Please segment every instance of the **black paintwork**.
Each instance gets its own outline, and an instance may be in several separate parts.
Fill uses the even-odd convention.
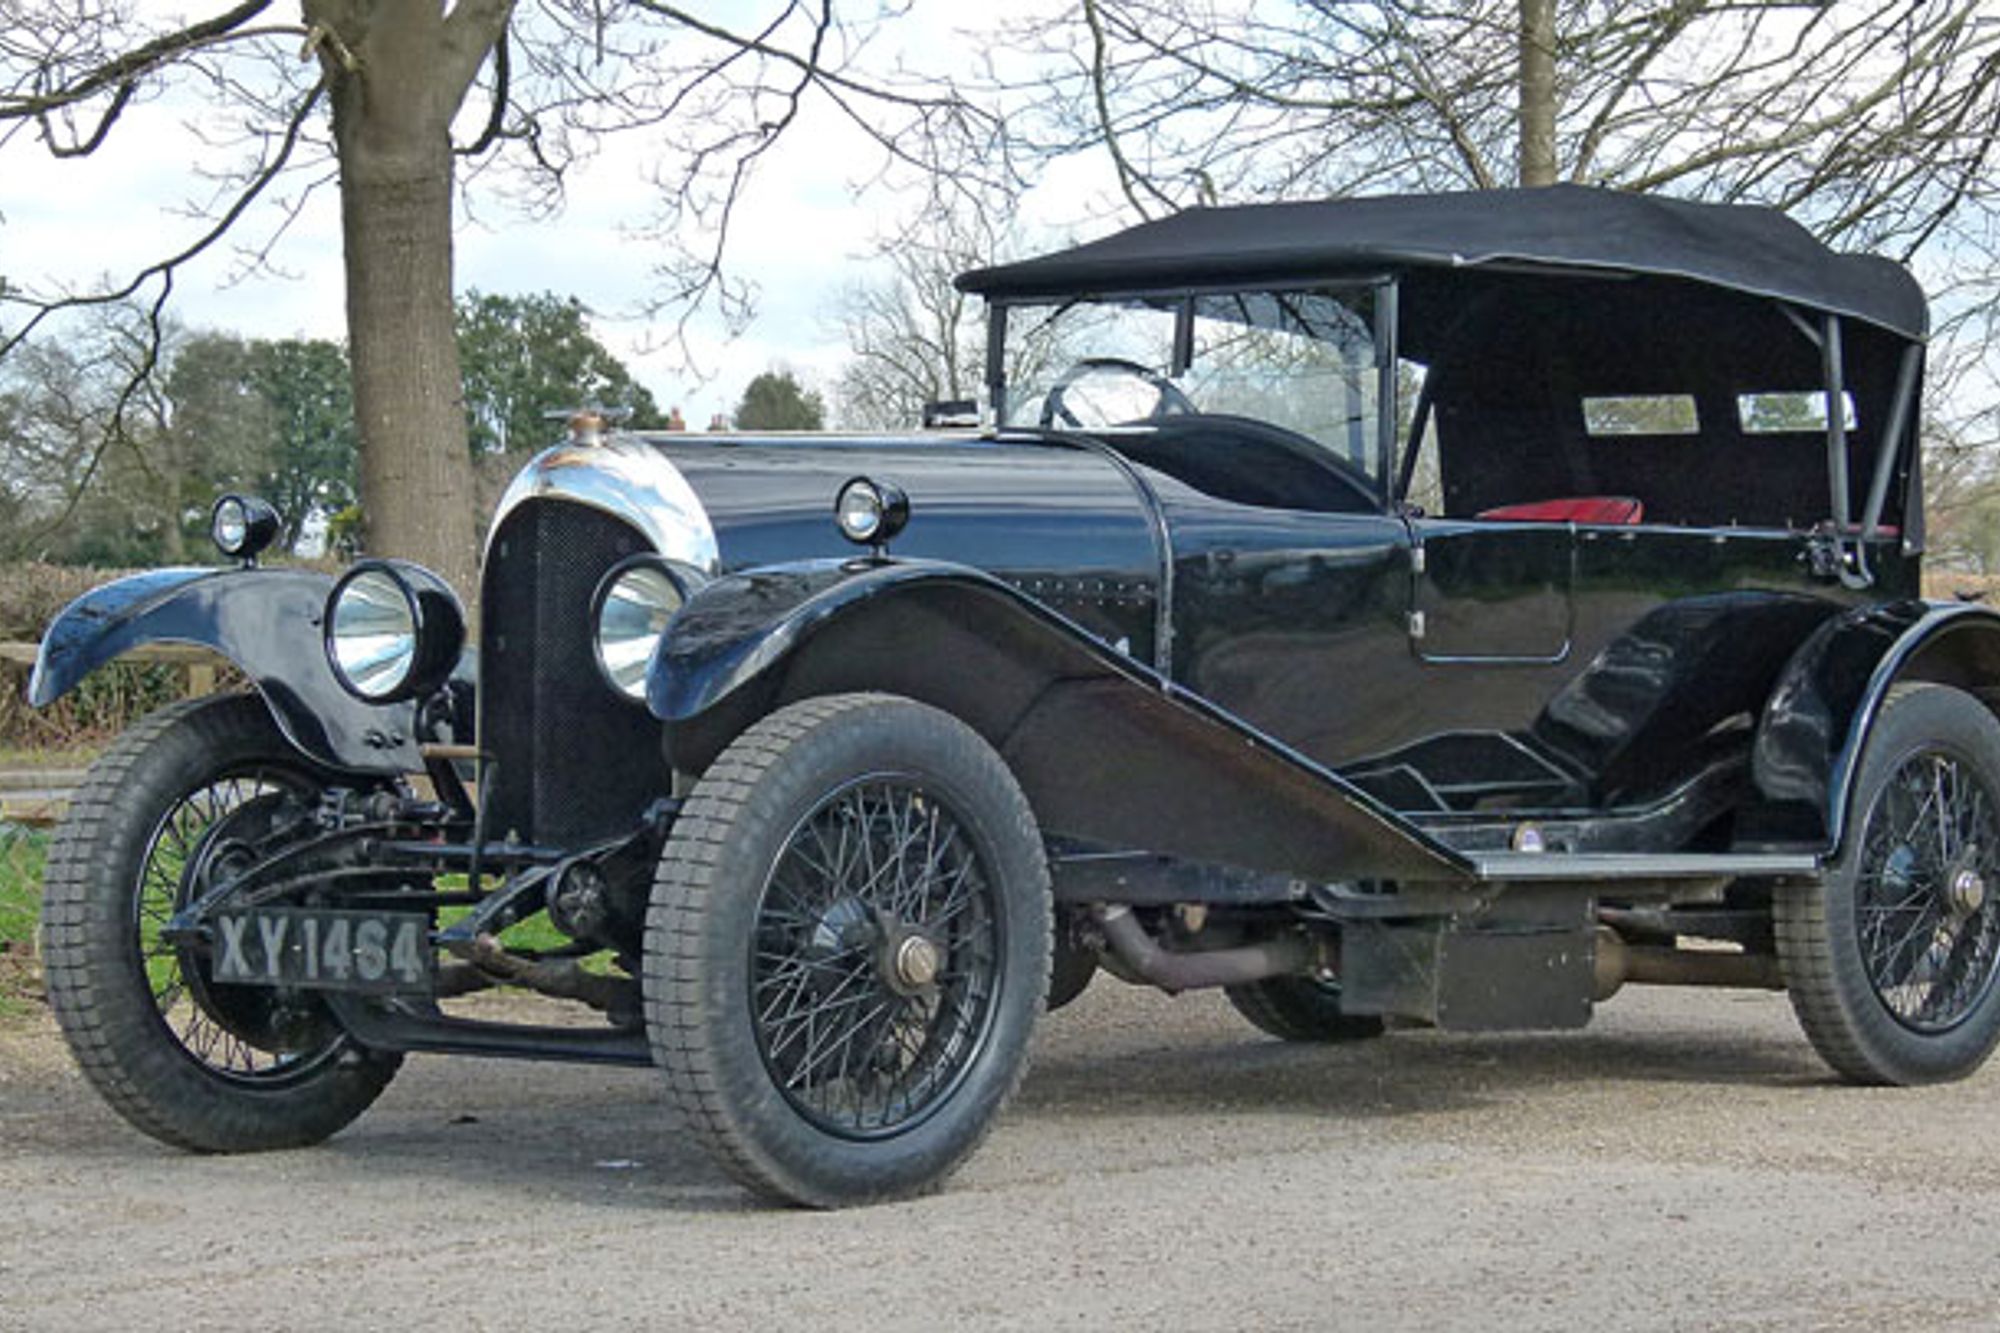
[[[802,446],[789,443],[661,441],[710,512],[726,568],[767,572],[711,585],[675,624],[654,681],[653,709],[692,739],[692,757],[718,742],[690,721],[889,581],[837,537],[828,512],[838,482],[864,472],[906,488],[915,514],[894,555],[978,566],[1017,591],[1039,633],[1092,639],[1091,653],[1147,680],[1164,644],[1177,706],[1193,703],[1409,816],[1477,809],[1550,817],[1628,808],[1638,816],[1716,760],[1716,750],[1755,741],[1757,818],[1744,820],[1745,845],[1828,846],[1838,832],[1842,766],[1873,702],[1859,683],[1882,661],[1916,654],[1920,614],[1869,608],[1886,592],[1914,590],[1915,562],[1876,542],[1879,590],[1854,590],[1812,572],[1808,533],[1473,523],[1376,513],[1315,513],[1235,505],[1065,441],[1023,438]],[[138,643],[162,638],[215,646],[260,683],[287,733],[311,757],[350,771],[389,772],[414,768],[410,706],[370,707],[347,696],[326,667],[316,627],[329,580],[301,572],[187,570],[137,575],[83,597],[51,627],[33,690],[37,704],[58,697],[93,667]],[[912,670],[977,677],[991,665],[895,644]],[[1381,851],[1429,842],[1405,828],[1383,838]],[[1995,619],[1976,609],[1954,609],[1960,632]],[[652,792],[603,807],[642,809]],[[1838,621],[1844,632],[1821,642],[1814,629]],[[1412,636],[1411,613],[1424,614],[1426,634]],[[953,651],[982,652],[973,634]]]
[[[1824,621],[1914,584],[1916,566],[1889,539],[1871,543],[1879,587],[1860,591],[1813,570],[1808,532],[1477,522],[1395,514],[1282,510],[1221,500],[1147,467],[1106,461],[1122,440],[1023,435],[1006,438],[819,447],[756,441],[722,445],[656,437],[710,513],[727,576],[700,592],[672,626],[652,676],[651,710],[670,725],[679,765],[697,770],[725,739],[784,698],[831,688],[885,688],[957,698],[933,677],[1009,676],[995,609],[979,601],[950,608],[951,635],[914,614],[884,633],[887,652],[871,653],[851,628],[839,653],[802,651],[816,634],[914,582],[968,582],[971,571],[925,569],[931,559],[983,569],[1027,596],[1034,631],[1056,638],[1083,629],[1091,658],[1124,662],[1123,677],[1185,687],[1166,693],[1271,741],[1407,817],[1479,810],[1522,818],[1630,812],[1629,835],[1592,833],[1588,845],[1664,851],[1701,843],[1719,851],[1717,792],[1741,808],[1768,800],[1742,776],[1767,698],[1792,654]],[[826,510],[835,487],[860,472],[909,490],[915,514],[888,567],[846,556]],[[980,725],[1004,743],[1017,701],[985,707]],[[1100,807],[1136,804],[1115,780],[1098,795]],[[1232,851],[1239,864],[1270,863],[1246,842]],[[1161,597],[1171,611],[1162,659],[1157,622]],[[972,695],[1007,701],[998,683],[981,682]],[[980,716],[982,704],[967,698],[954,711]],[[1154,820],[1151,844],[1173,836]]]
[[[2000,615],[1917,602],[1922,493],[1909,407],[1921,370],[1922,298],[1900,269],[1822,255],[1803,234],[1762,214],[1720,213],[1707,268],[1663,263],[1659,239],[1588,229],[1566,239],[1626,272],[1535,269],[1560,251],[1537,222],[1530,251],[1326,253],[1346,242],[1315,232],[1310,265],[1263,240],[1187,267],[1184,241],[1246,220],[1211,209],[1129,234],[1167,237],[1178,366],[1185,369],[1195,297],[1235,271],[1284,284],[1345,272],[1370,279],[1380,385],[1396,384],[1399,351],[1428,368],[1410,438],[1434,427],[1440,515],[1405,504],[1416,465],[1396,470],[1397,393],[1377,393],[1371,478],[1289,430],[1246,417],[1184,410],[1136,429],[875,440],[652,436],[546,454],[512,489],[487,554],[478,696],[468,673],[432,700],[371,707],[341,689],[320,646],[326,577],[291,571],[161,571],[102,587],[64,611],[45,639],[30,697],[44,705],[117,653],[153,639],[208,644],[244,667],[301,751],[363,777],[419,769],[414,722],[461,742],[476,706],[482,762],[478,813],[434,751],[449,807],[405,811],[393,837],[351,826],[364,897],[375,866],[410,858],[413,876],[467,873],[477,905],[441,945],[535,908],[566,864],[585,864],[619,900],[609,932],[577,927],[579,944],[636,956],[651,868],[685,788],[744,728],[795,699],[879,689],[944,708],[988,739],[1018,778],[1051,845],[1064,901],[1202,902],[1259,919],[1342,923],[1342,980],[1356,1006],[1467,1026],[1580,1022],[1589,1008],[1594,899],[1615,879],[1626,902],[1705,895],[1727,881],[1810,875],[1839,846],[1857,759],[1876,711],[1899,680],[1941,680],[1993,696],[2000,681]],[[508,1027],[336,996],[335,1011],[357,1041],[379,1047],[644,1063],[646,1046],[632,1031]],[[590,646],[593,597],[607,570],[645,550],[675,562],[692,591],[661,640],[643,706],[611,690]],[[904,491],[912,517],[888,556],[857,557],[830,520],[835,490],[860,474]],[[1699,403],[1699,430],[1607,442],[1584,420],[1587,395],[1685,393]],[[1737,396],[1820,387],[1850,393],[1858,427],[1753,438]],[[1630,527],[1486,520],[1494,505],[1626,492],[1646,498],[1648,523]],[[1592,194],[1586,209],[1696,224],[1705,210]],[[1144,283],[1160,264],[1117,244],[1082,253]],[[1494,228],[1488,197],[1421,208]],[[1540,191],[1500,201],[1538,216],[1565,196]],[[1811,312],[1743,296],[1745,291],[1819,300]],[[1532,822],[1549,852],[1517,850]],[[245,881],[218,892],[297,891]]]
[[[1522,378],[1470,357],[1434,376],[1452,515],[1428,517],[1329,473],[1327,486],[1269,487],[1275,457],[1295,458],[1303,438],[1231,417],[1179,416],[1169,429],[861,440],[662,435],[632,441],[598,483],[663,470],[712,529],[713,577],[669,627],[649,687],[665,750],[628,744],[639,712],[598,680],[586,645],[588,593],[608,565],[593,555],[645,549],[645,523],[583,496],[539,492],[498,527],[485,596],[483,725],[497,833],[565,846],[624,830],[680,770],[696,773],[736,732],[782,700],[836,688],[890,688],[947,702],[1007,748],[1045,747],[1047,799],[1069,801],[1069,833],[1163,848],[1183,824],[1207,857],[1272,867],[1278,844],[1320,873],[1464,873],[1422,828],[1475,845],[1511,820],[1568,820],[1580,845],[1660,852],[1833,845],[1846,769],[1884,683],[1918,664],[2000,654],[1985,647],[1925,658],[1934,612],[1883,610],[1917,594],[1916,533],[1852,537],[1790,527],[1597,526],[1479,520],[1459,508],[1544,494],[1627,448],[1565,438],[1536,485],[1460,467],[1481,426],[1463,414]],[[52,698],[94,664],[148,637],[211,643],[247,667],[300,747],[325,761],[368,771],[415,767],[406,711],[362,706],[339,692],[311,633],[324,583],[314,577],[248,572],[146,576],[86,597],[50,631],[36,698]],[[1128,774],[1144,763],[1212,793],[1216,776],[1161,758],[1156,741],[1217,731],[1283,761],[1241,782],[1311,780],[1369,832],[1313,848],[1228,834]],[[1448,358],[1462,339],[1533,328],[1508,354],[1580,345],[1565,320],[1585,311],[1622,319],[1618,283],[1501,275],[1506,281],[1429,349]],[[913,508],[888,565],[857,559],[830,522],[834,491],[857,474],[898,486]],[[1850,340],[1862,421],[1885,420],[1901,343],[1878,329]],[[1621,322],[1618,345],[1570,358],[1569,370],[1592,376],[1641,367],[1660,330]],[[1670,314],[1712,317],[1742,297],[1682,283]],[[591,543],[534,535],[567,510],[589,509]],[[1069,757],[1037,717],[1060,717],[1102,750]],[[1982,646],[1999,625],[1965,612],[1951,633]],[[1790,437],[1765,457],[1824,460]],[[1623,458],[1669,458],[1684,445],[1655,441]],[[1812,359],[1788,344],[1781,369],[1791,377]],[[1541,417],[1493,421],[1502,441]],[[1759,302],[1755,330],[1791,326]],[[1719,425],[1707,444],[1747,442]],[[1094,799],[1066,777],[1102,779]]]
[[[414,703],[371,705],[354,698],[336,679],[323,649],[319,627],[332,578],[303,570],[175,568],[136,574],[90,591],[63,610],[45,634],[30,684],[29,701],[38,708],[60,698],[96,667],[137,646],[153,642],[179,642],[212,648],[242,669],[263,693],[282,732],[309,757],[332,767],[358,773],[400,773],[418,768]]]
[[[832,499],[840,483],[860,474],[896,485],[908,495],[914,519],[891,546],[896,555],[970,565],[997,573],[1096,637],[1123,646],[1137,660],[1153,662],[1158,623],[1159,540],[1131,478],[1115,461],[1085,449],[968,437],[936,437],[898,441],[815,439],[808,443],[665,436],[654,438],[697,493],[716,530],[724,569],[732,571],[855,555],[831,522]]]
[[[1770,839],[1839,847],[1843,843],[1862,742],[1878,709],[1898,680],[1931,680],[1967,688],[1991,700],[2000,674],[2000,615],[1981,605],[1924,603],[1913,599],[1856,608],[1819,626],[1793,654],[1764,704],[1753,755],[1757,784],[1770,800]]]
[[[690,599],[656,661],[648,704],[669,725],[668,744],[678,766],[699,771],[743,726],[794,699],[858,689],[884,690],[942,707],[984,734],[1010,763],[1046,832],[1300,876],[1463,879],[1470,864],[1337,775],[1098,641],[1007,582],[962,565],[898,559],[813,562],[724,576]]]

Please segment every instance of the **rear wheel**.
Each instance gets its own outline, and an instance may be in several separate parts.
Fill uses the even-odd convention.
[[[1023,1073],[1030,1029],[1045,1000],[1051,944],[1051,889],[1033,814],[1004,763],[978,735],[944,712],[887,695],[844,695],[796,703],[749,728],[704,774],[678,817],[659,866],[647,925],[644,978],[649,1035],[670,1094],[691,1131],[739,1181],[767,1197],[818,1207],[840,1206],[919,1193],[937,1186],[980,1142]]]
[[[232,694],[171,705],[133,727],[92,766],[50,848],[44,887],[45,974],[51,1007],[83,1071],[112,1107],[139,1129],[167,1143],[199,1151],[248,1151],[302,1146],[330,1137],[374,1101],[396,1070],[400,1058],[356,1048],[316,999],[271,989],[211,984],[207,946],[163,940],[161,927],[249,848],[282,836],[287,821],[310,811],[324,782],[278,733],[261,699]]]
[[[1980,702],[1954,688],[1919,683],[1893,689],[1866,744],[1854,793],[1848,852],[1819,884],[1784,886],[1773,899],[1777,945],[1795,1012],[1818,1053],[1840,1074],[1855,1083],[1904,1084],[1957,1079],[1977,1069],[2000,1039],[2000,732],[2000,724]]]
[[[1225,989],[1229,1001],[1245,1018],[1262,1031],[1286,1041],[1329,1043],[1368,1039],[1382,1035],[1385,1026],[1381,1016],[1343,1013],[1339,985],[1306,977],[1280,976]]]

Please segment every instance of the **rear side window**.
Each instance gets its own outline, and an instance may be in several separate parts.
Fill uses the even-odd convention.
[[[1817,390],[1753,392],[1737,395],[1737,406],[1741,428],[1744,434],[1825,433],[1829,423],[1826,392]],[[1842,393],[1844,423],[1847,429],[1854,429],[1858,422],[1852,394]]]
[[[1586,397],[1581,401],[1586,432],[1593,437],[1618,436],[1663,436],[1699,434],[1700,426],[1696,402],[1690,394],[1654,394]]]

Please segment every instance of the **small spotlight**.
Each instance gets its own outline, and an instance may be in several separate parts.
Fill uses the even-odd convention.
[[[216,501],[211,513],[211,538],[224,556],[250,563],[275,540],[279,527],[278,515],[270,505],[260,500],[235,494],[225,494]]]
[[[835,521],[843,537],[854,543],[880,549],[907,525],[910,511],[908,498],[900,488],[865,477],[855,477],[843,484],[837,493],[834,508]]]

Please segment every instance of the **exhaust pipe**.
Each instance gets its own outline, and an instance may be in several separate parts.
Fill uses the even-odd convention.
[[[1143,929],[1129,907],[1122,904],[1096,904],[1089,909],[1115,959],[1140,979],[1170,993],[1190,990],[1241,985],[1278,976],[1310,973],[1320,964],[1319,951],[1313,939],[1295,931],[1258,943],[1214,950],[1178,952],[1165,949]]]
[[[610,1016],[616,1026],[636,1028],[640,1025],[639,987],[635,981],[586,972],[571,958],[529,959],[510,953],[492,933],[481,933],[471,942],[454,942],[447,947],[463,964],[439,975],[439,997],[470,993],[497,984],[517,985],[554,998],[576,1000]]]
[[[1784,990],[1786,986],[1777,959],[1770,955],[1630,945],[1615,929],[1599,925],[1596,936],[1594,1001],[1603,1003],[1628,983],[1748,989]]]

